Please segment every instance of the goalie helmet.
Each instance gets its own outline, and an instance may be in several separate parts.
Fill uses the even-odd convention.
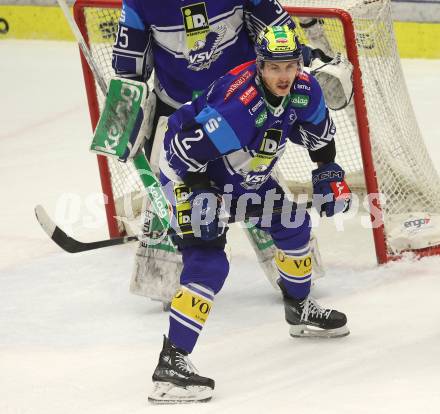
[[[267,60],[272,61],[279,61],[302,60],[302,47],[294,30],[286,24],[282,26],[269,26],[262,30],[258,36],[255,47],[256,56],[258,65]]]

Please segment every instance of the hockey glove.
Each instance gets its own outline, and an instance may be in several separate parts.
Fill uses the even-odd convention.
[[[316,198],[321,199],[319,203],[317,203],[318,210],[321,216],[325,212],[326,216],[330,217],[337,213],[341,212],[345,213],[349,210],[351,202],[351,192],[347,184],[344,179],[345,172],[338,164],[334,163],[327,163],[312,171],[312,178],[314,198],[316,201]]]
[[[180,228],[180,236],[184,238],[193,237],[199,238],[207,241],[216,239],[224,233],[226,227],[224,223],[220,222],[219,217],[221,209],[222,199],[217,189],[213,187],[192,189],[184,184],[178,184],[174,186],[174,192],[176,200],[176,215],[178,224]]]

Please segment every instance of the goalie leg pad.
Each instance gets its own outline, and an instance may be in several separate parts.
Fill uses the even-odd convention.
[[[164,131],[163,128],[166,128],[167,122],[167,118],[175,112],[176,108],[172,107],[164,102],[159,98],[157,96],[155,90],[152,94],[155,98],[155,107],[150,111],[149,115],[152,121],[151,130],[150,130],[144,145],[144,151],[147,158],[150,162],[153,171],[156,173],[158,169],[154,164],[157,160],[152,160],[154,151],[157,151],[157,146],[162,147]],[[158,138],[159,142],[155,143]]]
[[[136,254],[135,263],[130,285],[130,292],[138,295],[145,296],[154,300],[160,301],[166,304],[171,302],[173,297],[180,287],[180,277],[183,267],[181,255],[172,250],[168,250],[162,249],[158,246],[145,246],[140,243]]]
[[[160,155],[163,144],[165,133],[167,128],[167,124],[168,118],[164,116],[160,116],[157,122],[151,151],[150,160],[150,165],[154,173],[158,175],[160,171],[159,167],[159,163]]]

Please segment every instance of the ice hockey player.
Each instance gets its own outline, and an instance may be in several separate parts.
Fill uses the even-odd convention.
[[[188,358],[211,311],[215,296],[221,289],[229,270],[229,265],[224,251],[227,228],[219,218],[219,199],[228,196],[239,203],[243,197],[283,199],[284,192],[270,174],[289,140],[306,148],[317,168],[311,171],[314,195],[324,197],[324,202],[318,207],[321,213],[328,216],[349,210],[351,193],[344,179],[344,170],[335,162],[336,150],[334,139],[336,128],[330,116],[320,87],[314,77],[303,72],[301,48],[295,33],[288,25],[265,27],[258,37],[256,45],[256,59],[235,68],[222,77],[192,103],[184,106],[170,117],[160,162],[162,184],[175,210],[175,216],[181,231],[173,237],[182,253],[184,266],[181,276],[181,289],[172,300],[169,321],[169,334],[164,340],[158,363],[153,375],[154,388],[148,399],[154,403],[166,403],[206,401],[212,397],[214,380],[198,375]],[[281,215],[274,213],[269,224],[257,224],[271,235],[277,248],[276,263],[279,273],[279,284],[283,293],[286,320],[290,327],[291,336],[339,337],[349,334],[345,313],[323,308],[309,295],[312,270],[309,250],[310,216],[303,210],[302,221],[295,226],[285,226]],[[297,212],[293,211],[289,220],[294,221]]]
[[[174,0],[166,2],[159,7],[153,7],[148,3],[135,0],[123,0],[116,42],[113,51],[112,65],[117,76],[142,81],[148,81],[154,69],[154,92],[145,111],[151,118],[151,131],[146,140],[145,151],[154,171],[157,171],[158,154],[162,145],[162,130],[166,123],[162,118],[170,115],[183,104],[192,100],[213,82],[237,65],[255,58],[254,42],[260,30],[265,26],[289,24],[293,29],[296,25],[276,0],[237,0],[226,2],[207,0],[200,2]],[[132,291],[149,296],[153,293],[157,295],[157,289],[150,293],[151,286],[159,280],[164,280],[157,273],[166,267],[159,264],[152,266],[153,261],[159,261],[159,257],[165,256],[163,262],[171,261],[168,252],[154,252],[140,245],[133,277]],[[249,231],[248,236],[269,281],[273,284],[276,278],[276,271],[273,266],[273,247],[260,247],[256,241],[262,239],[264,235],[260,232],[255,241],[255,233]],[[312,247],[312,256],[317,270],[322,274],[318,249],[313,242]],[[328,61],[319,51],[303,48],[309,62],[317,55]],[[172,298],[176,286],[165,286],[161,290],[164,297]],[[149,274],[150,267],[155,269],[155,276]]]

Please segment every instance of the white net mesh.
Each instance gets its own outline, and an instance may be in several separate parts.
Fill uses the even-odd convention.
[[[101,71],[107,84],[114,75],[114,72],[111,65],[112,53],[112,46],[116,37],[118,23],[120,12],[119,8],[84,7],[85,24],[84,28],[89,41],[90,50]],[[108,158],[108,163],[111,177],[110,178],[113,193],[117,216],[122,217],[132,217],[138,213],[138,211],[132,211],[133,204],[131,200],[138,200],[138,194],[142,191],[143,187],[137,172],[132,163],[122,163],[113,158]],[[96,86],[100,110],[103,106],[104,102],[104,97],[97,85]],[[123,221],[118,222],[121,232],[123,231]],[[138,206],[142,203],[134,203]]]
[[[312,46],[320,48],[330,56],[338,52],[347,57],[342,22],[335,18],[322,18],[322,8],[335,7],[349,11],[354,23],[356,43],[362,77],[374,167],[366,174],[376,174],[379,192],[386,194],[387,202],[384,207],[385,233],[389,222],[394,215],[421,212],[433,214],[440,213],[440,201],[439,180],[423,142],[409,99],[395,42],[389,0],[332,0],[285,0],[280,2],[285,6],[317,8],[311,17],[295,18],[303,41]],[[352,102],[346,109],[332,113],[337,129],[337,161],[346,171],[348,184],[357,191],[366,192],[357,125]],[[111,66],[111,51],[120,10],[88,6],[85,10],[85,24],[93,55],[108,81],[113,74]],[[293,192],[310,191],[310,172],[315,166],[310,160],[307,152],[298,146],[289,145],[279,165],[284,178]],[[115,199],[120,199],[124,196],[142,188],[136,173],[131,166],[109,160],[112,186]],[[116,202],[117,215],[128,214],[120,210],[120,204]],[[99,96],[100,105],[103,97]]]
[[[379,192],[386,196],[386,203],[383,207],[385,234],[389,234],[397,216],[402,223],[414,214],[437,215],[440,211],[440,194],[439,179],[425,146],[413,112],[402,70],[395,40],[389,0],[328,1],[322,0],[283,1],[283,5],[299,7],[319,7],[330,6],[347,10],[353,19],[357,49],[364,88],[363,92],[367,111],[369,132],[374,169],[365,174],[376,174]],[[353,105],[348,109],[332,113],[337,127],[337,160],[349,174],[356,174],[352,179],[348,176],[347,181],[359,184],[360,172],[364,175],[360,155],[359,137],[354,126]],[[332,19],[323,19],[321,23],[302,30],[305,42],[322,49],[329,54],[336,52],[346,53],[340,24]],[[296,151],[290,150],[283,162],[282,172],[288,179],[293,176],[297,161]],[[388,239],[388,249],[392,251],[392,241]],[[425,247],[433,245],[432,241],[427,240]]]

